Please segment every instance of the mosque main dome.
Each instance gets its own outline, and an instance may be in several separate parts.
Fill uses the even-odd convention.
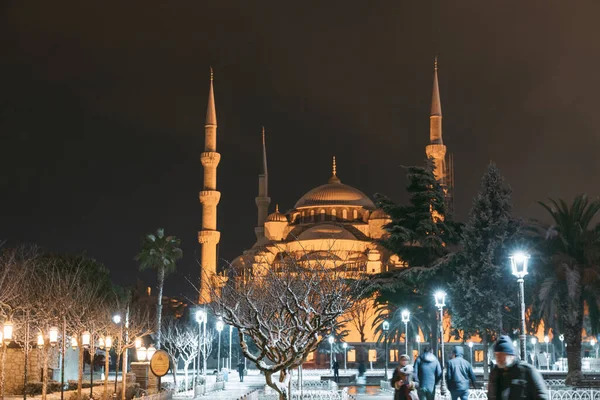
[[[375,209],[375,206],[371,199],[358,189],[342,183],[336,174],[335,158],[334,157],[333,174],[329,179],[328,183],[317,187],[304,194],[296,203],[294,209],[322,206],[351,206],[362,207],[368,209]]]

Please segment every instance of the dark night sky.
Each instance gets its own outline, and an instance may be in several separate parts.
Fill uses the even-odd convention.
[[[7,1],[0,3],[0,238],[12,243],[32,242],[54,251],[85,252],[107,265],[119,283],[132,283],[137,272],[134,260],[142,235],[160,226],[182,239],[185,257],[179,265],[180,275],[167,280],[167,293],[176,294],[189,290],[181,275],[198,276],[196,233],[200,226],[201,208],[197,196],[202,184],[201,154],[210,64],[214,67],[218,122],[218,151],[222,154],[218,184],[223,197],[219,206],[219,227],[222,232],[221,257],[231,259],[253,243],[256,212],[254,201],[260,167],[260,125],[267,128],[271,198],[288,210],[303,193],[328,180],[331,156],[336,154],[340,179],[370,195],[381,191],[400,201],[406,198],[404,172],[399,166],[422,163],[427,142],[433,56],[439,54],[445,144],[455,154],[456,206],[459,218],[465,218],[488,161],[495,160],[514,190],[515,213],[520,216],[543,216],[535,201],[551,196],[570,198],[581,191],[597,197],[600,167],[596,160],[600,142],[598,50],[600,3],[593,1],[436,1],[322,1],[146,1],[91,2]],[[141,276],[152,283],[153,273]]]

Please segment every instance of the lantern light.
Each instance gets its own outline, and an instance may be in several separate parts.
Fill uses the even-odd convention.
[[[342,345],[343,348],[346,349],[347,349],[348,345],[345,341]]]
[[[436,307],[441,308],[443,308],[445,305],[446,294],[445,292],[440,290],[440,291],[435,292],[434,296],[435,300],[435,303]]]
[[[559,335],[559,339],[562,343],[564,340],[564,335],[562,334]]]
[[[388,321],[387,320],[382,323],[382,328],[384,332],[387,332],[389,329],[390,325]]]
[[[142,346],[142,339],[139,337],[137,337],[134,341],[134,345],[136,349],[140,349]]]
[[[422,342],[421,341],[420,335],[417,335],[416,338],[416,342],[418,343]]]
[[[474,344],[472,343],[474,342],[470,341],[468,343],[468,347],[472,349]]]
[[[220,332],[223,330],[224,326],[224,324],[222,320],[218,320],[216,325],[216,329],[219,333]]]
[[[74,350],[78,347],[78,343],[76,337],[72,337],[71,340],[71,346]]]
[[[151,360],[153,356],[156,352],[156,349],[152,343],[147,349],[147,359],[150,360]]]
[[[106,336],[104,341],[105,343],[105,348],[109,351],[112,346],[112,337],[110,336]]]
[[[544,336],[544,341],[545,343],[549,343],[549,336],[547,335]]]
[[[200,323],[206,322],[207,318],[206,310],[200,309],[196,311],[196,320],[199,324]]]
[[[530,257],[528,254],[522,252],[518,252],[510,256],[512,274],[519,279],[523,279],[528,273],[527,269],[528,265],[528,261]]]
[[[38,348],[42,349],[44,346],[45,342],[44,337],[42,333],[39,333],[37,337],[37,344]]]
[[[335,340],[333,336],[329,336],[328,338],[328,342],[331,344],[333,344]]]
[[[121,316],[117,314],[118,315],[114,315],[112,319],[115,324],[120,324],[121,320]]]
[[[103,337],[99,337],[98,342],[98,347],[103,350],[105,346],[105,341]]]
[[[137,357],[138,361],[142,362],[147,360],[146,359],[147,355],[147,348],[142,346],[136,349]]]
[[[82,346],[82,347],[87,348],[85,349],[89,348],[90,344],[91,335],[89,331],[85,331],[81,334]]]
[[[49,339],[50,345],[54,347],[58,342],[58,333],[59,331],[57,327],[51,327],[49,330]]]
[[[403,310],[401,314],[402,322],[407,323],[409,322],[410,318],[410,312],[407,310]]]
[[[531,338],[531,342],[534,346],[537,342],[537,338],[533,337]]]
[[[4,341],[6,344],[10,343],[13,339],[13,329],[14,325],[12,321],[6,321],[4,322],[3,331],[3,337]]]

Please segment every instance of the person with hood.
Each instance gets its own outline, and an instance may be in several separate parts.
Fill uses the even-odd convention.
[[[394,389],[394,400],[419,400],[418,396],[415,389],[417,388],[416,384],[413,380],[413,374],[414,370],[412,366],[408,365],[410,358],[407,354],[400,355],[399,364],[395,369],[391,380],[391,384]]]
[[[496,365],[489,376],[487,400],[549,400],[548,390],[541,374],[531,365],[521,361],[517,357],[511,338],[507,336],[501,336],[495,344],[494,349],[496,361]]]
[[[448,361],[446,371],[446,380],[449,391],[450,391],[452,400],[456,400],[459,398],[462,400],[468,400],[469,392],[469,381],[472,382],[474,388],[476,388],[476,378],[474,372],[470,363],[464,359],[464,350],[462,346],[454,346],[452,353],[452,359]]]
[[[414,365],[414,379],[418,389],[418,395],[421,400],[435,400],[435,387],[442,377],[442,372],[440,364],[438,360],[432,352],[432,348],[428,347],[424,349],[423,354],[418,357]]]

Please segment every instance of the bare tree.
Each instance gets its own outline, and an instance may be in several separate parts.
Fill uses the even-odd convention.
[[[300,257],[292,254],[281,255],[275,262],[264,261],[251,264],[253,268],[231,266],[226,276],[216,277],[216,282],[211,288],[212,308],[215,313],[223,318],[223,322],[238,328],[243,354],[265,374],[266,383],[277,392],[281,400],[289,398],[288,388],[290,380],[290,370],[299,366],[305,361],[309,353],[315,351],[322,340],[329,334],[350,320],[355,298],[365,289],[356,270],[350,270],[338,256],[330,251],[319,251],[317,257],[309,253]],[[250,337],[259,349],[257,354],[250,352],[245,336]],[[279,373],[279,381],[272,380],[274,373]]]
[[[373,300],[370,298],[365,298],[357,301],[354,307],[350,312],[351,318],[350,323],[359,331],[360,337],[361,342],[366,342],[366,334],[367,324],[370,319],[375,315],[375,308],[373,304]]]

